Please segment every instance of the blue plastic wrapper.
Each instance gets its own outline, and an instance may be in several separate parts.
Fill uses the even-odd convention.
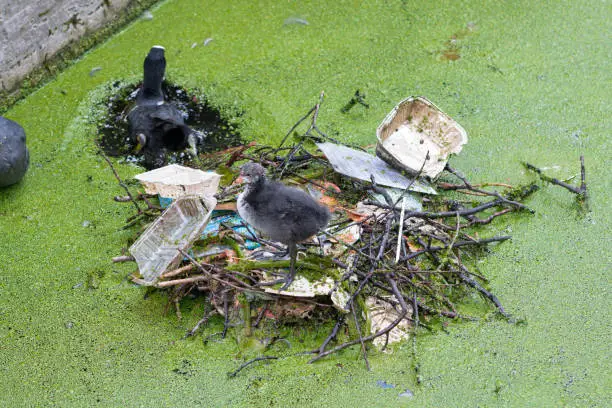
[[[252,236],[257,233],[251,228],[246,228],[246,223],[238,214],[232,211],[213,211],[211,219],[202,233],[202,238],[217,235],[219,232],[220,227],[222,223],[232,227],[232,229],[245,238],[245,248],[251,250],[260,247],[260,244],[247,238],[247,237]]]
[[[231,226],[233,230],[245,238],[245,249],[252,250],[261,246],[260,244],[255,241],[246,238],[257,234],[254,229],[245,227],[246,223],[238,214],[232,211],[222,210],[219,211],[215,210],[212,214],[211,218],[201,235],[202,239],[211,236],[218,235],[221,223]],[[158,196],[160,205],[162,208],[166,208],[170,206],[173,200],[172,198]]]
[[[160,206],[165,209],[166,208],[170,206],[173,200],[172,198],[166,197],[162,197],[158,195],[159,201]]]

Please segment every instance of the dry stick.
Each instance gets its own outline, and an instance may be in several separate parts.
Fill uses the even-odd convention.
[[[413,333],[413,340],[412,344],[413,352],[413,368],[415,373],[417,384],[420,384],[419,368],[420,366],[417,359],[418,358],[417,353],[417,331],[419,324],[418,302],[416,292],[414,290],[412,299],[413,313],[413,319],[415,323],[413,327],[414,328]]]
[[[208,276],[202,275],[196,275],[198,276],[194,276],[186,278],[168,281],[162,281],[155,284],[155,287],[160,288],[164,288],[189,283],[193,283],[208,280]]]
[[[585,202],[587,199],[587,191],[585,171],[584,156],[582,155],[580,156],[581,168],[581,184],[580,191],[581,189]]]
[[[268,302],[265,302],[264,307],[262,307],[262,309],[253,325],[253,327],[257,328],[263,317],[264,317],[265,313],[268,309]]]
[[[409,190],[419,177],[421,177],[424,167],[426,164],[429,159],[430,161],[429,149],[426,153],[425,158],[420,168],[416,174],[412,179],[409,184],[405,187],[401,194],[396,201],[393,206],[395,208],[399,202],[407,191]]]
[[[446,190],[457,190],[470,189],[465,185],[453,184],[444,182],[439,182],[436,187]],[[503,187],[510,189],[514,188],[511,184],[493,182],[491,183],[485,183],[471,184],[472,187],[476,187],[481,188],[492,186]]]
[[[460,279],[475,289],[492,302],[497,308],[500,313],[506,318],[510,318],[510,315],[506,313],[503,307],[499,301],[497,297],[488,291],[477,282],[473,279],[467,275],[463,273],[459,273]],[[460,268],[464,271],[467,269],[464,266],[460,264]]]
[[[458,171],[454,169],[447,163],[445,166],[445,170],[446,170],[464,182],[468,190],[477,192],[482,193],[486,195],[496,197],[501,200],[506,204],[512,205],[512,206],[529,211],[531,214],[536,212],[525,205],[516,201],[510,200],[504,197],[499,193],[497,191],[491,192],[477,188],[468,182],[465,176],[461,175]]]
[[[103,150],[99,150],[99,154],[103,157],[108,164],[112,171],[115,177],[118,181],[120,186],[124,188],[131,201],[134,205],[135,206],[138,213],[140,214],[142,211],[138,204],[136,200],[133,196],[128,188],[121,179],[111,162],[109,158],[101,151]]]
[[[160,275],[160,279],[163,279],[176,276],[189,271],[193,270],[196,266],[193,264],[189,264],[170,271],[165,272]]]
[[[282,179],[284,173],[287,169],[290,164],[291,160],[300,148],[302,148],[303,142],[303,141],[293,147],[289,153],[284,159],[280,165],[282,168],[280,173],[278,177],[278,179]]]
[[[239,368],[234,371],[230,373],[228,373],[228,377],[232,378],[236,376],[240,371],[251,364],[252,364],[258,361],[267,360],[275,360],[279,358],[280,357],[272,356],[260,356],[262,357],[257,357],[246,362],[242,364]]]
[[[584,166],[584,157],[580,155],[581,165],[581,187],[576,187],[571,185],[567,183],[551,177],[544,175],[541,169],[537,168],[537,167],[526,162],[523,162],[523,165],[528,169],[536,172],[539,176],[541,180],[548,182],[552,184],[558,185],[566,189],[575,194],[583,196],[586,195],[585,169]]]
[[[318,349],[312,351],[312,353],[322,354],[325,350],[325,348],[329,343],[329,342],[335,338],[339,330],[339,329],[344,322],[344,315],[341,315],[338,319],[334,327],[331,332],[325,340]]]
[[[305,120],[310,116],[313,111],[318,110],[318,108],[319,104],[317,104],[311,108],[306,115],[300,119],[295,123],[282,140],[278,147],[278,149],[280,149],[294,130]]]
[[[256,141],[253,141],[249,143],[248,144],[236,147],[232,154],[230,158],[226,163],[225,166],[229,168],[230,167],[238,160],[243,152],[251,147],[256,145]],[[221,154],[224,152],[220,152],[217,154]]]
[[[400,252],[402,241],[403,236],[402,233],[404,220],[405,210],[405,199],[402,199],[402,205],[399,223],[398,234],[397,247],[395,261],[396,265],[398,263],[400,256]]]
[[[323,352],[311,359],[308,363],[313,363],[318,360],[328,355],[332,354],[345,348],[360,343],[360,341],[364,341],[364,342],[372,340],[377,337],[378,337],[387,333],[397,326],[404,318],[408,311],[404,311],[391,323],[386,327],[373,334],[367,336],[360,339],[350,341],[338,346],[334,348]]]
[[[354,320],[361,344],[361,345],[363,356],[366,366],[367,371],[371,371],[371,370],[367,355],[367,351],[364,343],[360,325],[358,321],[354,306],[354,304],[351,304],[351,309],[354,319]]]
[[[135,259],[133,256],[129,255],[125,255],[123,256],[117,256],[112,258],[112,262],[115,263],[127,262],[131,261],[135,261]]]
[[[463,210],[455,211],[432,212],[422,211],[410,211],[406,213],[406,218],[416,217],[429,219],[455,217],[459,212],[459,216],[466,217],[464,216],[476,214],[489,208],[501,205],[504,201],[500,199],[496,199],[489,202],[484,203],[472,208]],[[371,200],[367,200],[363,203],[373,205],[386,209],[393,209],[399,212],[399,209],[394,209],[393,207]]]
[[[231,287],[237,290],[242,291],[249,289],[253,291],[258,291],[250,286],[248,288],[236,286],[236,285],[215,276],[209,271],[208,271],[198,262],[187,253],[179,248],[179,252],[189,260],[193,264],[200,270],[206,274],[209,277],[223,284]],[[246,285],[247,284],[241,281],[240,282]],[[159,284],[164,283],[163,281]]]
[[[192,329],[185,334],[184,339],[195,335],[195,334],[202,324],[204,324],[208,321],[210,317],[210,313],[205,313],[204,317],[196,323],[196,324],[193,329]]]
[[[437,309],[426,305],[421,302],[418,302],[418,306],[423,310],[428,313],[432,315],[438,315],[453,319],[460,319],[465,320],[475,321],[480,320],[474,317],[462,315],[455,312]]]
[[[493,221],[493,219],[513,211],[512,209],[508,208],[497,212],[486,218],[482,219],[475,216],[470,216],[466,217],[469,221],[469,225],[462,225],[462,228],[466,227],[470,225],[478,224],[481,225],[488,224]]]
[[[429,246],[425,249],[421,250],[411,253],[404,257],[400,258],[400,262],[404,262],[411,259],[419,256],[423,254],[445,250],[451,248],[456,248],[465,246],[476,245],[481,245],[493,242],[500,242],[513,238],[510,236],[500,236],[474,241],[462,241],[456,242],[452,245],[446,246]]]
[[[224,290],[226,291],[223,291],[223,297],[224,317],[224,328],[222,334],[222,338],[225,339],[229,325],[229,313],[228,298],[227,293],[228,295],[228,290]]]

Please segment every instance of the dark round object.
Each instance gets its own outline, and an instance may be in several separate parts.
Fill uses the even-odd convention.
[[[29,165],[29,153],[26,144],[26,137],[24,129],[17,123],[4,117],[0,116],[0,187],[8,186],[19,182],[25,174]]]

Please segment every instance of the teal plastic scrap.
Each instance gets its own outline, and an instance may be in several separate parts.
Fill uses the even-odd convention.
[[[247,223],[237,214],[232,211],[218,211],[214,210],[211,219],[202,233],[202,238],[213,236],[218,234],[222,224],[230,226],[233,230],[245,238],[245,248],[251,250],[260,247],[259,243],[248,238],[251,237],[257,236],[253,228],[247,227]]]

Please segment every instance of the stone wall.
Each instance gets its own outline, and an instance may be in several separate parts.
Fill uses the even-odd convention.
[[[0,92],[13,90],[18,86],[21,80],[33,70],[41,66],[69,43],[104,26],[118,16],[134,0],[0,0]]]

